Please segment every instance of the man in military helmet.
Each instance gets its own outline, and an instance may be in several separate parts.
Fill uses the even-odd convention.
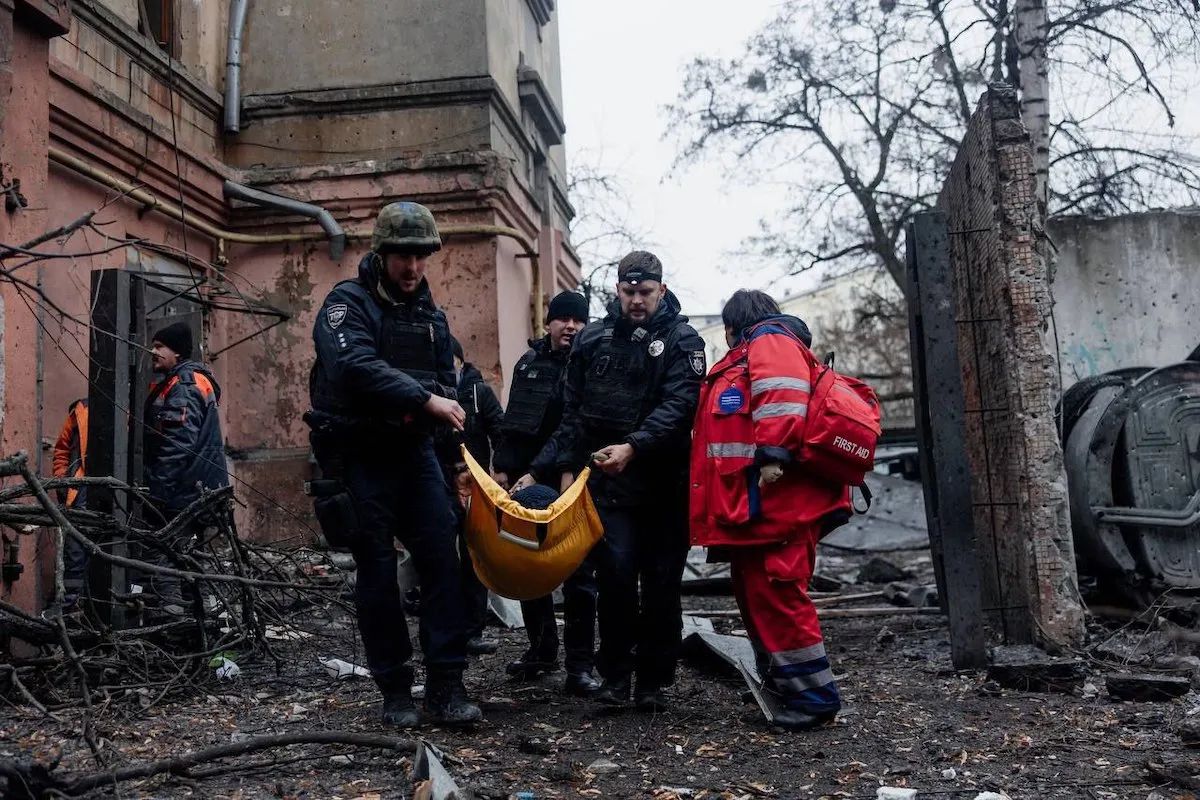
[[[530,341],[530,348],[515,365],[502,430],[503,440],[494,457],[495,478],[506,488],[511,479],[530,473],[544,485],[560,488],[562,472],[557,465],[557,455],[548,442],[562,419],[564,371],[576,336],[588,323],[587,299],[577,292],[563,291],[550,300],[547,316],[548,333],[541,339]],[[600,687],[593,674],[596,589],[593,564],[587,560],[564,585],[564,639],[566,678],[564,689],[569,695],[590,696]],[[557,669],[559,638],[551,596],[521,603],[529,646],[523,657],[509,664],[506,671],[515,678],[530,679]]]
[[[703,340],[682,315],[679,302],[663,281],[662,263],[650,252],[632,251],[618,265],[617,295],[604,320],[589,325],[577,336],[566,371],[564,419],[551,439],[559,468],[570,474],[589,462],[594,466],[589,485],[606,533],[591,554],[597,568],[600,645],[597,664],[604,682],[596,698],[608,704],[627,704],[636,677],[635,703],[643,710],[661,710],[667,705],[664,689],[674,682],[681,632],[680,586],[688,549],[687,486],[690,433],[701,382],[706,370]],[[516,483],[518,489],[535,481],[527,474]]]
[[[322,529],[331,542],[349,547],[358,569],[355,596],[359,626],[370,670],[384,697],[383,721],[406,728],[421,722],[411,696],[411,646],[397,582],[395,538],[410,552],[421,590],[420,640],[427,672],[425,710],[433,722],[465,725],[481,718],[480,708],[468,700],[461,678],[466,662],[466,631],[451,493],[432,444],[438,429],[463,430],[465,414],[454,395],[455,376],[447,317],[434,303],[425,276],[428,258],[442,245],[430,210],[414,202],[396,202],[383,207],[376,222],[371,249],[360,262],[356,279],[339,282],[324,300],[313,329],[317,357],[310,377],[312,444],[323,476],[309,485]]]

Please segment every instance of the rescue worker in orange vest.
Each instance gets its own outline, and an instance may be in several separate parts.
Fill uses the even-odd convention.
[[[57,478],[80,478],[85,476],[88,429],[88,400],[82,397],[71,404],[53,449],[52,475]],[[75,606],[84,588],[89,554],[74,538],[67,536],[64,540],[64,606],[68,608]],[[57,490],[59,503],[69,508],[86,508],[86,487]]]
[[[737,603],[758,656],[759,670],[766,688],[779,696],[786,710],[775,719],[776,726],[803,731],[833,720],[840,708],[840,700],[826,652],[816,610],[808,594],[819,537],[851,515],[847,488],[808,476],[793,463],[801,441],[811,389],[810,363],[801,352],[812,340],[802,320],[782,314],[774,300],[762,291],[738,290],[721,311],[730,352],[710,370],[701,390],[692,443],[690,512],[692,544],[709,547],[710,559],[730,561]]]
[[[160,527],[201,497],[202,492],[227,486],[229,482],[218,410],[221,390],[208,367],[192,359],[193,345],[191,329],[184,322],[175,322],[155,332],[152,337],[152,367],[159,379],[152,385],[144,407],[145,435],[143,457],[143,477],[151,503],[148,524]],[[163,613],[177,617],[185,612],[179,578],[155,573],[148,576]],[[167,544],[174,548],[201,533],[211,520],[196,517],[179,535],[176,542]],[[165,566],[173,566],[161,552],[147,550],[143,557],[148,562]]]

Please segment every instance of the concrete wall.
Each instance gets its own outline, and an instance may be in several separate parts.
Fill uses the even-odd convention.
[[[1108,218],[1062,217],[1048,219],[1048,232],[1055,246],[1052,288],[1062,378],[1064,389],[1078,380],[1122,367],[1142,366],[1155,367],[1181,360],[1200,344],[1200,211],[1159,211]]]
[[[350,3],[321,0],[258,0],[250,3],[245,33],[243,77],[243,90],[246,95],[383,85],[489,75],[483,0],[354,0]]]
[[[1015,91],[1000,85],[983,94],[938,201],[948,217],[959,335],[958,346],[967,412],[967,452],[970,464],[977,550],[981,563],[983,607],[1005,641],[1070,645],[1083,640],[1083,615],[1076,582],[1063,456],[1052,413],[1059,394],[1050,321],[1051,307],[1040,212],[1037,205],[1029,134],[1021,123]]]

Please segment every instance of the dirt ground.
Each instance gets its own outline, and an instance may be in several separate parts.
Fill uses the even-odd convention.
[[[502,666],[521,653],[525,632],[500,630],[501,650],[472,664],[467,685],[483,703],[487,722],[472,731],[425,729],[418,734],[445,753],[444,764],[459,786],[481,798],[507,798],[521,791],[535,798],[874,798],[880,786],[918,788],[923,798],[971,798],[988,789],[1018,800],[1070,798],[1193,798],[1187,788],[1149,772],[1147,761],[1186,761],[1192,754],[1171,730],[1190,713],[1200,711],[1196,693],[1165,703],[1131,703],[1108,700],[1099,671],[1075,694],[1040,694],[1001,689],[980,673],[956,673],[950,666],[947,628],[940,615],[828,620],[824,630],[846,707],[834,725],[809,733],[784,733],[770,729],[755,706],[744,701],[740,678],[704,672],[685,661],[673,693],[673,710],[658,715],[609,710],[560,694],[561,673],[530,685],[506,681]],[[335,681],[317,661],[332,656],[360,662],[350,621],[342,618],[321,636],[278,644],[286,662],[279,676],[267,661],[243,660],[236,680],[214,681],[190,699],[154,704],[139,714],[101,712],[98,729],[116,766],[255,735],[304,730],[346,730],[381,733],[378,694],[368,679]],[[300,746],[214,764],[237,768],[197,780],[164,776],[120,785],[115,795],[124,798],[404,798],[413,795],[411,758],[344,746]],[[74,731],[79,715],[66,711],[60,725],[25,707],[8,706],[0,716],[0,756],[63,757],[59,770],[95,769]],[[728,596],[685,597],[685,609],[733,609]],[[740,627],[736,619],[717,618],[716,629],[728,633]],[[600,759],[616,764],[616,770],[588,769]],[[1137,645],[1145,636],[1127,629],[1121,636]],[[1094,642],[1111,635],[1096,628]]]

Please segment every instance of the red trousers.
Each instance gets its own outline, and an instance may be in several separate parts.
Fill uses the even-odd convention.
[[[745,624],[759,657],[759,669],[765,685],[782,697],[789,708],[816,715],[835,713],[841,704],[825,649],[816,610],[807,593],[815,563],[817,534],[810,535],[789,543],[729,548],[735,594]]]

